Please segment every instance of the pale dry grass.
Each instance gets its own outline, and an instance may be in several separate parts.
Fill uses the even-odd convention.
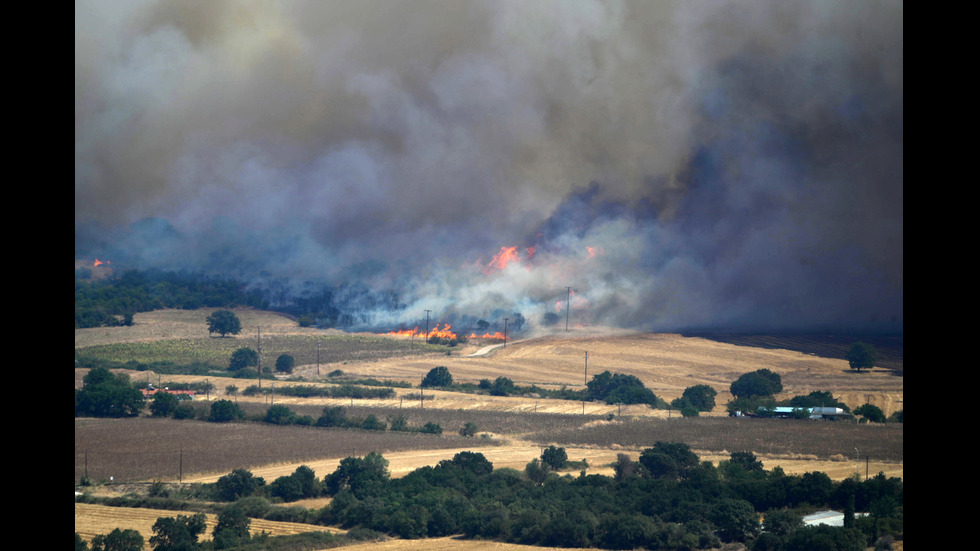
[[[149,538],[153,536],[152,526],[160,517],[176,517],[180,515],[188,516],[194,514],[186,511],[172,511],[153,509],[114,507],[92,504],[75,503],[75,532],[89,543],[95,535],[106,534],[117,528],[121,530],[137,530],[143,537],[145,542],[144,549],[150,549]],[[253,535],[264,531],[273,536],[290,535],[314,531],[325,531],[339,534],[345,531],[336,528],[298,523],[280,522],[261,519],[252,519],[250,528]],[[207,529],[201,540],[211,539],[217,521],[216,515],[206,514]]]

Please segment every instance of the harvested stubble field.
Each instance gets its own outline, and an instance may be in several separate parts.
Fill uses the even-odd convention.
[[[152,509],[113,507],[95,504],[75,503],[75,530],[87,541],[100,534],[107,534],[116,528],[136,530],[143,534],[145,540],[147,534],[152,535],[152,527],[158,518],[193,514],[186,511],[172,511]],[[341,532],[341,530],[330,527],[256,519],[252,519],[250,528],[255,533],[267,532],[272,536],[290,535],[313,531]],[[208,514],[206,520],[207,527],[203,538],[209,540],[217,523],[216,515]]]
[[[486,342],[476,341],[450,350],[420,347],[418,341],[403,338],[302,328],[285,316],[252,310],[237,311],[245,329],[239,337],[209,337],[205,320],[210,310],[137,313],[134,326],[76,330],[76,351],[114,360],[226,363],[231,351],[240,346],[254,346],[260,329],[263,361],[270,366],[281,352],[295,356],[298,365],[289,380],[263,381],[263,385],[323,384],[329,371],[342,369],[349,377],[404,381],[416,385],[433,366],[447,366],[457,383],[507,377],[519,385],[582,388],[588,377],[606,370],[635,375],[664,400],[671,401],[691,385],[708,384],[718,391],[716,410],[697,419],[681,419],[677,413],[640,406],[614,406],[530,397],[504,397],[425,390],[425,401],[418,401],[418,388],[395,388],[396,398],[381,400],[234,396],[247,411],[264,411],[272,401],[316,418],[326,405],[345,405],[351,417],[404,415],[411,427],[434,421],[444,428],[444,435],[197,422],[148,419],[106,420],[76,419],[75,481],[88,469],[91,479],[212,481],[234,468],[245,466],[269,481],[306,463],[321,476],[332,471],[342,457],[376,451],[384,453],[394,477],[453,456],[458,450],[478,448],[497,467],[522,468],[548,444],[564,445],[571,460],[587,459],[590,473],[608,474],[618,452],[634,456],[658,440],[686,441],[704,460],[723,461],[731,451],[752,450],[769,469],[779,466],[789,473],[823,471],[836,480],[860,473],[903,477],[903,426],[736,418],[725,416],[729,385],[741,374],[766,367],[782,377],[784,398],[826,390],[853,408],[865,403],[877,405],[888,415],[903,408],[902,340],[875,342],[885,365],[868,372],[852,373],[843,357],[848,340],[836,337],[640,334],[596,328],[581,328],[530,338],[482,353]],[[231,398],[223,393],[230,384],[242,389],[255,381],[217,377],[154,375],[153,381],[193,382],[207,380],[217,389],[210,399]],[[454,433],[466,422],[475,422],[485,437],[463,439]],[[76,369],[76,387],[86,371]],[[460,543],[447,539],[448,548],[459,549]],[[150,375],[133,371],[133,379]]]

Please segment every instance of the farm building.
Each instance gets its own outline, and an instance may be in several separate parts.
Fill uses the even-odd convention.
[[[844,513],[831,510],[824,510],[803,517],[804,524],[809,526],[822,525],[842,527],[844,524]],[[868,513],[856,513],[855,516],[858,517],[867,516]]]
[[[784,418],[795,417],[808,417],[811,419],[825,419],[836,420],[853,418],[854,416],[840,408],[832,407],[798,408],[790,407],[777,407],[770,410],[761,410],[760,413],[767,416]]]
[[[817,407],[809,408],[787,407],[776,407],[771,409],[763,408],[759,408],[758,415],[765,417],[788,418],[806,418],[818,420],[836,420],[853,419],[853,415],[841,408],[833,407]]]
[[[826,419],[835,420],[852,419],[853,415],[841,408],[833,407],[816,407],[811,408],[810,417],[812,419]]]

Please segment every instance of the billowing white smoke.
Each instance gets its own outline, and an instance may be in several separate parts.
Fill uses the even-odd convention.
[[[570,286],[577,322],[660,329],[700,327],[784,329],[859,328],[901,330],[903,290],[903,101],[902,4],[894,2],[564,2],[559,1],[413,2],[84,2],[76,5],[75,132],[76,254],[112,253],[142,266],[212,270],[300,292],[321,281],[397,290],[403,308],[368,315],[379,324],[411,323],[429,310],[446,319],[521,314],[533,323],[563,307]],[[501,247],[515,247],[520,257],[502,269],[486,269]]]

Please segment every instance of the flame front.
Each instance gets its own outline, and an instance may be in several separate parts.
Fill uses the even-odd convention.
[[[457,339],[458,335],[452,331],[452,325],[447,323],[441,329],[438,323],[427,333],[417,327],[410,329],[398,330],[394,330],[387,333],[388,335],[412,337],[422,337],[428,340],[433,337],[437,337],[450,340]],[[500,331],[493,333],[486,332],[482,336],[474,332],[467,337],[469,339],[493,339],[502,340],[506,337]]]
[[[445,324],[444,328],[440,329],[439,324],[436,324],[427,334],[422,330],[417,327],[411,329],[390,331],[388,335],[407,336],[413,337],[418,336],[425,337],[427,341],[429,338],[436,337],[447,339],[456,339],[457,335],[451,331],[451,324]]]

